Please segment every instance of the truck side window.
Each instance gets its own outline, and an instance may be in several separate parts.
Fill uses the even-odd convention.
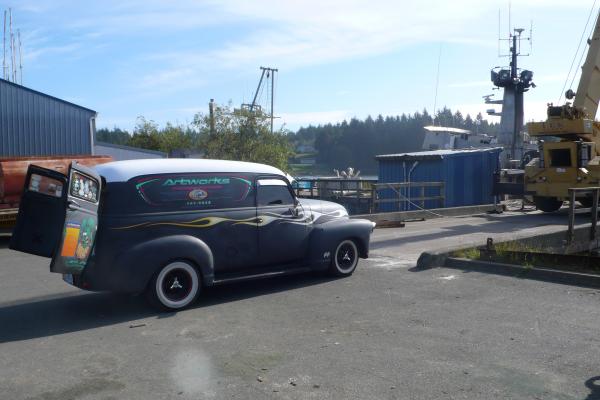
[[[270,178],[268,179],[259,179],[257,182],[257,206],[282,205],[290,205],[294,204],[294,199],[288,187],[287,182],[282,179],[275,179]]]
[[[254,207],[254,199],[253,176],[241,173],[175,173],[171,174],[149,175],[135,177],[125,183],[110,183],[107,188],[108,194],[103,207],[111,213],[145,213],[179,211],[191,211],[229,208]]]

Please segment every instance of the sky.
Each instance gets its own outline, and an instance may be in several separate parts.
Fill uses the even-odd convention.
[[[296,130],[302,126],[334,123],[355,117],[398,115],[447,106],[473,116],[490,108],[481,97],[493,93],[497,99],[503,95],[490,83],[490,68],[508,65],[506,40],[509,33],[509,7],[512,28],[527,28],[523,35],[529,37],[529,28],[533,25],[532,41],[523,41],[521,51],[530,55],[519,58],[519,66],[534,71],[535,88],[525,94],[525,121],[545,119],[546,103],[558,102],[573,59],[577,72],[580,58],[576,51],[592,8],[594,15],[588,26],[590,30],[599,6],[595,0],[522,0],[518,1],[474,0],[367,1],[345,0],[195,0],[108,0],[91,2],[79,0],[0,0],[0,9],[13,8],[13,30],[20,29],[23,55],[22,81],[25,86],[98,111],[97,127],[132,129],[139,115],[163,125],[167,123],[188,124],[198,112],[207,113],[209,99],[235,106],[251,102],[261,74],[260,66],[276,68],[274,105],[275,127]],[[267,90],[259,95],[259,105],[268,106]],[[576,80],[569,86],[576,90]]]

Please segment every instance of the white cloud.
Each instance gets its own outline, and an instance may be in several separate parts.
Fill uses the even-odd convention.
[[[231,37],[215,50],[179,47],[174,42],[171,50],[158,47],[154,53],[164,62],[156,64],[145,76],[136,77],[133,86],[144,87],[163,84],[172,90],[179,89],[182,81],[192,82],[197,87],[204,83],[194,78],[216,70],[246,70],[262,65],[272,65],[289,71],[296,68],[395,52],[405,46],[431,42],[459,43],[479,47],[495,47],[495,30],[488,33],[473,35],[472,27],[486,17],[496,14],[496,10],[506,7],[506,0],[481,1],[477,0],[463,0],[459,2],[450,2],[443,0],[422,0],[418,2],[378,0],[365,1],[359,0],[292,0],[288,1],[272,0],[230,0],[225,2],[214,0],[183,0],[175,2],[164,0],[117,0],[82,5],[79,1],[58,0],[65,9],[72,9],[78,18],[72,18],[62,27],[82,37],[92,40],[105,35],[120,37],[133,33],[144,34],[148,31],[168,33],[186,31],[198,36],[198,28],[218,25],[221,30],[231,26]],[[47,9],[50,0],[23,0],[21,8],[36,11]],[[33,59],[44,52],[65,51],[73,48],[74,44],[65,44],[50,50],[34,49],[29,57]],[[549,1],[523,0],[518,5],[519,9],[547,6]],[[568,7],[587,6],[586,0],[569,1]],[[449,87],[478,87],[479,83],[455,83]],[[550,0],[554,7],[568,6],[557,0]]]
[[[39,58],[47,56],[51,54],[54,55],[63,55],[76,53],[81,47],[81,44],[77,43],[71,43],[66,45],[54,46],[45,46],[36,48],[32,48],[28,50],[23,50],[23,59],[25,63],[30,63],[39,59]]]

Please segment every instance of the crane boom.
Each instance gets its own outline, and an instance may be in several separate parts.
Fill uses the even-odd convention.
[[[582,69],[581,75],[573,105],[577,109],[582,110],[590,119],[594,119],[597,112],[598,106],[600,99],[600,18],[597,17],[595,27],[592,36],[588,41],[589,47],[587,56]]]

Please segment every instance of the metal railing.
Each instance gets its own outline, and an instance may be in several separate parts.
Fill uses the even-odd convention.
[[[292,183],[297,196],[303,198],[314,198],[336,202],[346,207],[350,214],[363,214],[372,212],[372,185],[378,181],[374,179],[355,179],[333,178],[318,178],[314,179],[299,179]]]
[[[377,183],[377,180],[359,179],[345,179],[318,178],[314,179],[299,179],[294,182],[293,187],[297,196],[303,198],[316,198],[337,201],[348,204],[361,205],[370,213],[379,212],[380,204],[398,203],[398,211],[410,209],[411,205],[417,208],[425,209],[425,202],[430,200],[437,201],[437,208],[443,208],[445,204],[445,182],[411,182],[389,183]],[[427,188],[437,188],[438,195],[426,194]],[[395,195],[383,195],[381,191],[392,190]],[[417,197],[411,195],[416,191],[412,189],[419,189]]]
[[[353,197],[357,199],[370,197],[372,192],[372,186],[378,180],[356,179],[344,179],[318,178],[316,179],[299,179],[294,182],[293,186],[297,196],[307,198],[332,198],[344,196],[345,197]]]
[[[582,195],[592,194],[591,221],[590,236],[590,240],[594,240],[596,237],[596,230],[598,219],[598,203],[600,195],[600,187],[589,187],[585,188],[568,188],[569,198],[569,211],[568,220],[567,243],[572,243],[574,236],[575,214],[575,203],[576,199],[582,197]]]
[[[411,205],[425,210],[425,201],[430,200],[438,201],[438,208],[443,208],[445,205],[445,182],[402,182],[400,183],[382,183],[373,185],[373,192],[372,199],[374,212],[378,212],[379,204],[386,203],[397,203],[399,212],[402,208],[409,209]],[[380,198],[378,191],[391,189],[396,193],[397,198]],[[426,196],[425,193],[426,188],[438,188],[438,196]],[[414,188],[419,188],[419,197],[411,197]]]

